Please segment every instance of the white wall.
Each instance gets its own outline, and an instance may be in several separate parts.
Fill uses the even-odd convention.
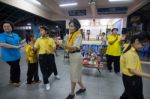
[[[108,28],[110,29],[114,28],[118,28],[119,29],[118,32],[120,35],[122,32],[122,28],[125,28],[126,27],[126,23],[127,19],[125,16],[124,18],[112,19],[97,19],[95,20],[95,24],[94,24],[92,19],[80,20],[79,20],[81,24],[81,27],[85,32],[86,35],[87,30],[90,30],[92,39],[93,38],[96,38],[96,36],[103,32],[107,33],[106,32],[107,27]],[[68,23],[69,25],[69,20],[67,20],[66,23],[66,28],[69,28]]]
[[[106,32],[107,25],[100,25],[100,20],[98,24],[98,20],[96,24],[95,22],[95,26],[92,20],[88,19],[86,20],[79,20],[81,24],[81,27],[85,32],[86,35],[87,30],[90,30],[91,38],[95,38],[96,36],[100,34],[100,32]],[[69,25],[69,20],[67,20],[66,23],[66,28],[69,28],[68,23]]]
[[[123,20],[123,28],[126,28],[127,24],[127,17],[124,17]]]
[[[123,19],[120,19],[114,22],[116,23],[113,24],[113,28],[118,28],[118,33],[121,34],[122,33],[123,23]]]

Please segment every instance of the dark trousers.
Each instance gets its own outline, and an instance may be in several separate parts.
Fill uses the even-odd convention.
[[[119,98],[122,99],[144,99],[143,92],[143,87],[142,78],[138,76],[133,76],[131,77],[124,75],[123,74],[122,78],[125,90],[124,91],[121,97]]]
[[[38,63],[28,63],[28,67],[27,76],[27,83],[29,84],[33,82],[34,81],[36,82],[39,81],[38,70]],[[34,79],[35,80],[33,80],[33,79]]]
[[[20,63],[19,65],[20,59],[19,59],[15,61],[7,61],[7,62],[10,66],[10,79],[11,83],[19,83],[20,81]]]
[[[51,58],[52,59],[50,59],[53,65],[52,64],[53,68],[54,75],[57,75],[58,74],[56,65],[55,60],[55,55],[54,54],[50,54]]]
[[[43,77],[44,84],[45,84],[49,83],[48,79],[51,74],[52,74],[53,70],[52,64],[53,66],[51,59],[52,61],[52,56],[49,54],[40,54],[39,57],[39,61],[40,67]]]
[[[106,55],[107,61],[107,67],[110,72],[112,69],[112,63],[114,63],[114,69],[115,73],[121,72],[120,71],[120,56],[116,56]]]

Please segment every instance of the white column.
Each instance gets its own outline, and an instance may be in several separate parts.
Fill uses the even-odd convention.
[[[123,28],[126,28],[127,24],[127,17],[124,17],[123,20]]]

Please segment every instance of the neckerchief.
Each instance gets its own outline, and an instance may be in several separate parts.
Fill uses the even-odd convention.
[[[80,34],[79,30],[71,34],[67,40],[67,46],[72,46],[74,41],[76,38],[78,34]]]

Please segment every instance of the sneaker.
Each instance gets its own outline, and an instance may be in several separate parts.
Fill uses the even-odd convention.
[[[60,76],[59,75],[55,75],[55,78],[59,80],[60,80]]]
[[[108,70],[110,74],[112,71],[112,70]]]
[[[37,81],[33,81],[36,83],[41,83],[43,81],[39,80]]]
[[[13,80],[12,82],[10,79],[9,84],[13,84]]]
[[[29,85],[36,83],[33,81],[31,81],[29,82],[25,83]]]
[[[46,90],[50,90],[50,84],[48,84],[50,83],[46,84]]]
[[[70,94],[65,98],[68,99],[74,99],[75,95]]]
[[[80,94],[86,91],[85,87],[84,89],[79,89],[76,93],[76,94]]]
[[[12,84],[16,87],[19,87],[20,85],[20,83],[14,83]]]
[[[116,72],[114,73],[118,76],[121,76],[120,72]]]

